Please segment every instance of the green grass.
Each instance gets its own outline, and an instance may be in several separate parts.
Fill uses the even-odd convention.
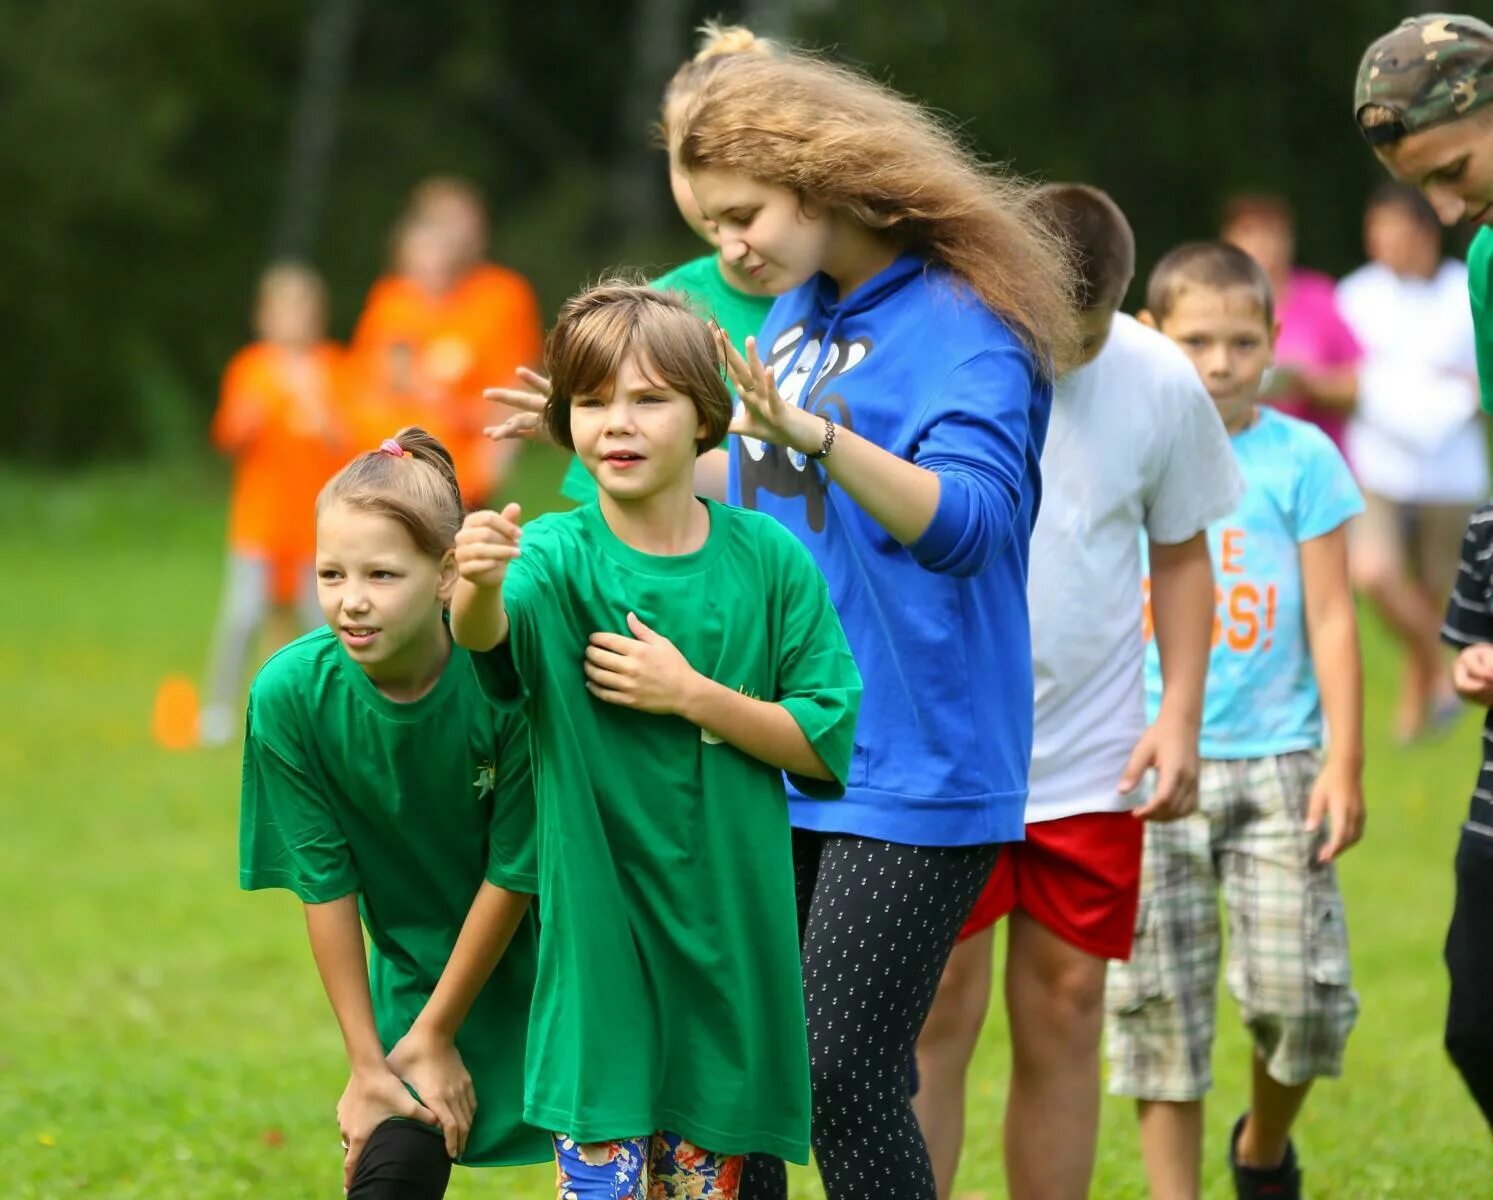
[[[168,753],[152,746],[147,730],[154,687],[167,672],[199,673],[218,594],[224,486],[216,475],[133,471],[64,478],[0,474],[0,546],[10,583],[0,596],[0,687],[5,719],[0,738],[0,1154],[0,1194],[20,1200],[74,1196],[119,1198],[328,1197],[339,1193],[339,1155],[333,1109],[344,1080],[339,1040],[310,962],[297,903],[286,894],[242,895],[236,887],[237,750]],[[1488,1196],[1488,1136],[1439,1047],[1446,986],[1439,951],[1451,900],[1450,856],[1477,762],[1476,722],[1469,717],[1443,743],[1399,752],[1375,740],[1368,774],[1369,836],[1343,867],[1363,1013],[1341,1082],[1322,1085],[1310,1101],[1297,1134],[1312,1196],[1326,1198]],[[1008,1060],[1004,1020],[996,1010],[978,1055],[961,1195],[1002,1196],[998,1123]],[[1221,1162],[1223,1133],[1242,1106],[1247,1051],[1226,999],[1207,1152],[1207,1196],[1230,1196]],[[1141,1197],[1144,1191],[1128,1106],[1106,1102],[1095,1197]],[[551,1197],[551,1168],[505,1173],[457,1171],[451,1196]],[[1382,633],[1366,623],[1371,732],[1383,730],[1394,667]],[[531,515],[543,509],[559,477],[559,456],[531,453],[515,492]],[[795,1197],[821,1195],[811,1172],[794,1172]]]

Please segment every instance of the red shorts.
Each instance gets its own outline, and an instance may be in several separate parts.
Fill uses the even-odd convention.
[[[990,877],[958,936],[961,941],[992,926],[1017,908],[1021,909],[1064,941],[1085,952],[1106,959],[1129,959],[1133,939],[1139,899],[1144,827],[1130,812],[1081,814],[1026,826],[1026,841],[1005,846]]]

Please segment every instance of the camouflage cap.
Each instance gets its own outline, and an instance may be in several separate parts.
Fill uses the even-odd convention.
[[[1389,144],[1406,136],[1460,118],[1493,99],[1493,26],[1473,16],[1429,12],[1406,20],[1370,45],[1360,64],[1354,94],[1354,112],[1365,138],[1373,145]],[[1363,109],[1371,104],[1391,111],[1396,119],[1381,123],[1364,124]]]

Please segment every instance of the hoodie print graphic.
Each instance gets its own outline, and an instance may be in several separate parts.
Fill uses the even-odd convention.
[[[798,322],[779,336],[770,348],[767,361],[783,400],[825,417],[848,429],[855,429],[851,412],[844,397],[833,389],[839,378],[865,360],[874,346],[870,338],[836,339],[831,326],[829,338],[806,337],[806,323]],[[787,498],[801,496],[805,499],[807,524],[814,533],[822,532],[825,524],[827,481],[823,473],[812,469],[806,455],[758,439],[739,437],[736,456],[742,506],[756,509],[758,489]]]

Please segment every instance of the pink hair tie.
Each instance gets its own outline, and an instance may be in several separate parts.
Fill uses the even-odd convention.
[[[402,446],[393,438],[387,438],[382,441],[377,452],[391,456],[396,458],[405,456],[406,452]]]

